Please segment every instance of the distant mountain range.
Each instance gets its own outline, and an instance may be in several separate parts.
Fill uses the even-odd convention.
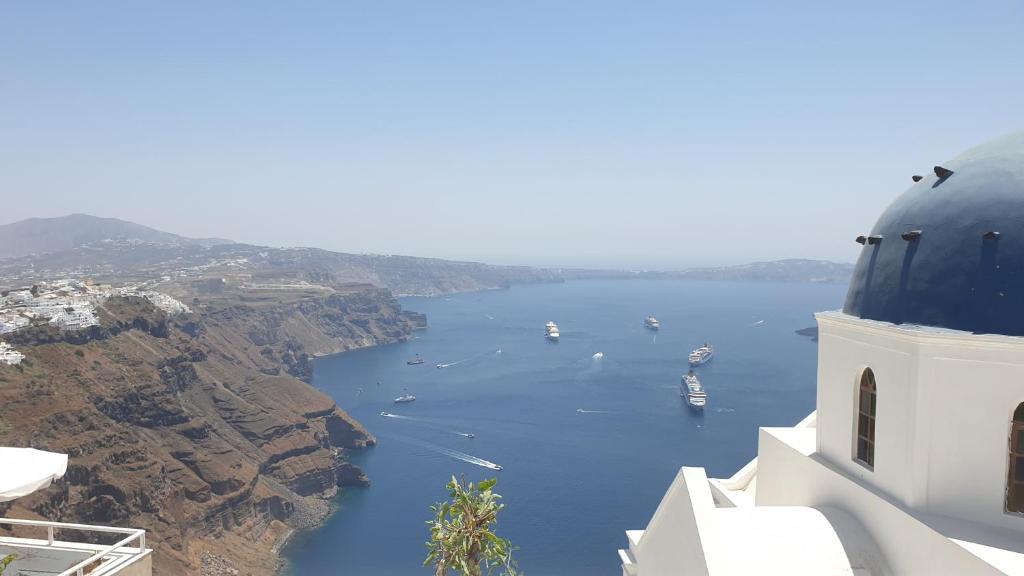
[[[537,268],[521,266],[502,266],[417,257],[349,254],[313,248],[274,248],[237,243],[220,239],[192,239],[121,220],[76,214],[60,218],[32,219],[0,226],[0,288],[62,277],[89,277],[106,282],[141,281],[164,277],[189,278],[221,278],[250,283],[306,283],[334,287],[355,283],[372,284],[388,288],[397,295],[433,295],[509,287],[513,284],[595,279],[687,279],[691,280],[842,283],[849,280],[853,265],[816,260],[793,259],[714,268],[696,268],[679,271],[641,271]]]
[[[0,226],[0,258],[29,256],[69,250],[88,244],[111,240],[133,241],[174,245],[191,245],[208,246],[233,243],[226,239],[192,239],[114,218],[104,218],[82,214],[72,214],[64,217],[48,218],[34,218]]]
[[[852,274],[853,265],[848,263],[839,263],[828,261],[804,259],[785,259],[776,261],[762,262],[734,266],[705,268],[696,268],[682,271],[678,275],[683,278],[705,280],[738,281],[801,282],[832,283],[846,283]]]

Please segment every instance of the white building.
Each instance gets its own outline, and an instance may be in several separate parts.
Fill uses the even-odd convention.
[[[5,342],[0,342],[0,364],[13,365],[20,364],[24,357],[24,355],[13,348],[12,346]]]
[[[757,458],[729,479],[708,479],[701,468],[682,468],[645,530],[627,531],[628,548],[619,551],[624,575],[961,575],[1024,574],[1024,136],[1022,132],[976,148],[921,177],[883,213],[871,233],[856,239],[863,245],[843,310],[818,314],[819,339],[816,412],[793,428],[761,428]]]

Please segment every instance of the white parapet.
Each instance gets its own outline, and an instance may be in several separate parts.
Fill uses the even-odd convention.
[[[145,547],[145,530],[137,529],[6,518],[0,518],[0,524],[13,525],[18,533],[36,532],[37,538],[17,537],[0,537],[0,558],[13,554],[14,560],[6,569],[12,574],[45,574],[55,576],[152,576],[152,550]],[[124,536],[112,544],[106,545],[58,539],[61,530],[69,530],[112,534]]]

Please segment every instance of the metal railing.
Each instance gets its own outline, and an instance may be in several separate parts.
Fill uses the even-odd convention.
[[[47,546],[53,546],[55,542],[54,534],[56,529],[69,529],[85,531],[108,533],[127,534],[127,536],[114,544],[107,547],[58,574],[57,576],[85,576],[84,568],[125,547],[133,541],[138,540],[138,546],[133,555],[141,555],[146,553],[145,538],[145,529],[124,528],[90,525],[7,518],[0,518],[0,524],[22,525],[26,526],[43,527],[47,529]]]

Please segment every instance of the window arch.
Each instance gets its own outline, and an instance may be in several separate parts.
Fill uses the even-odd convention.
[[[872,469],[874,465],[875,443],[876,399],[876,382],[874,374],[871,368],[865,368],[861,375],[858,393],[858,409],[857,430],[855,450],[855,460]]]
[[[1024,513],[1024,402],[1016,407],[1011,424],[1009,443],[1009,461],[1005,508],[1007,512]]]

